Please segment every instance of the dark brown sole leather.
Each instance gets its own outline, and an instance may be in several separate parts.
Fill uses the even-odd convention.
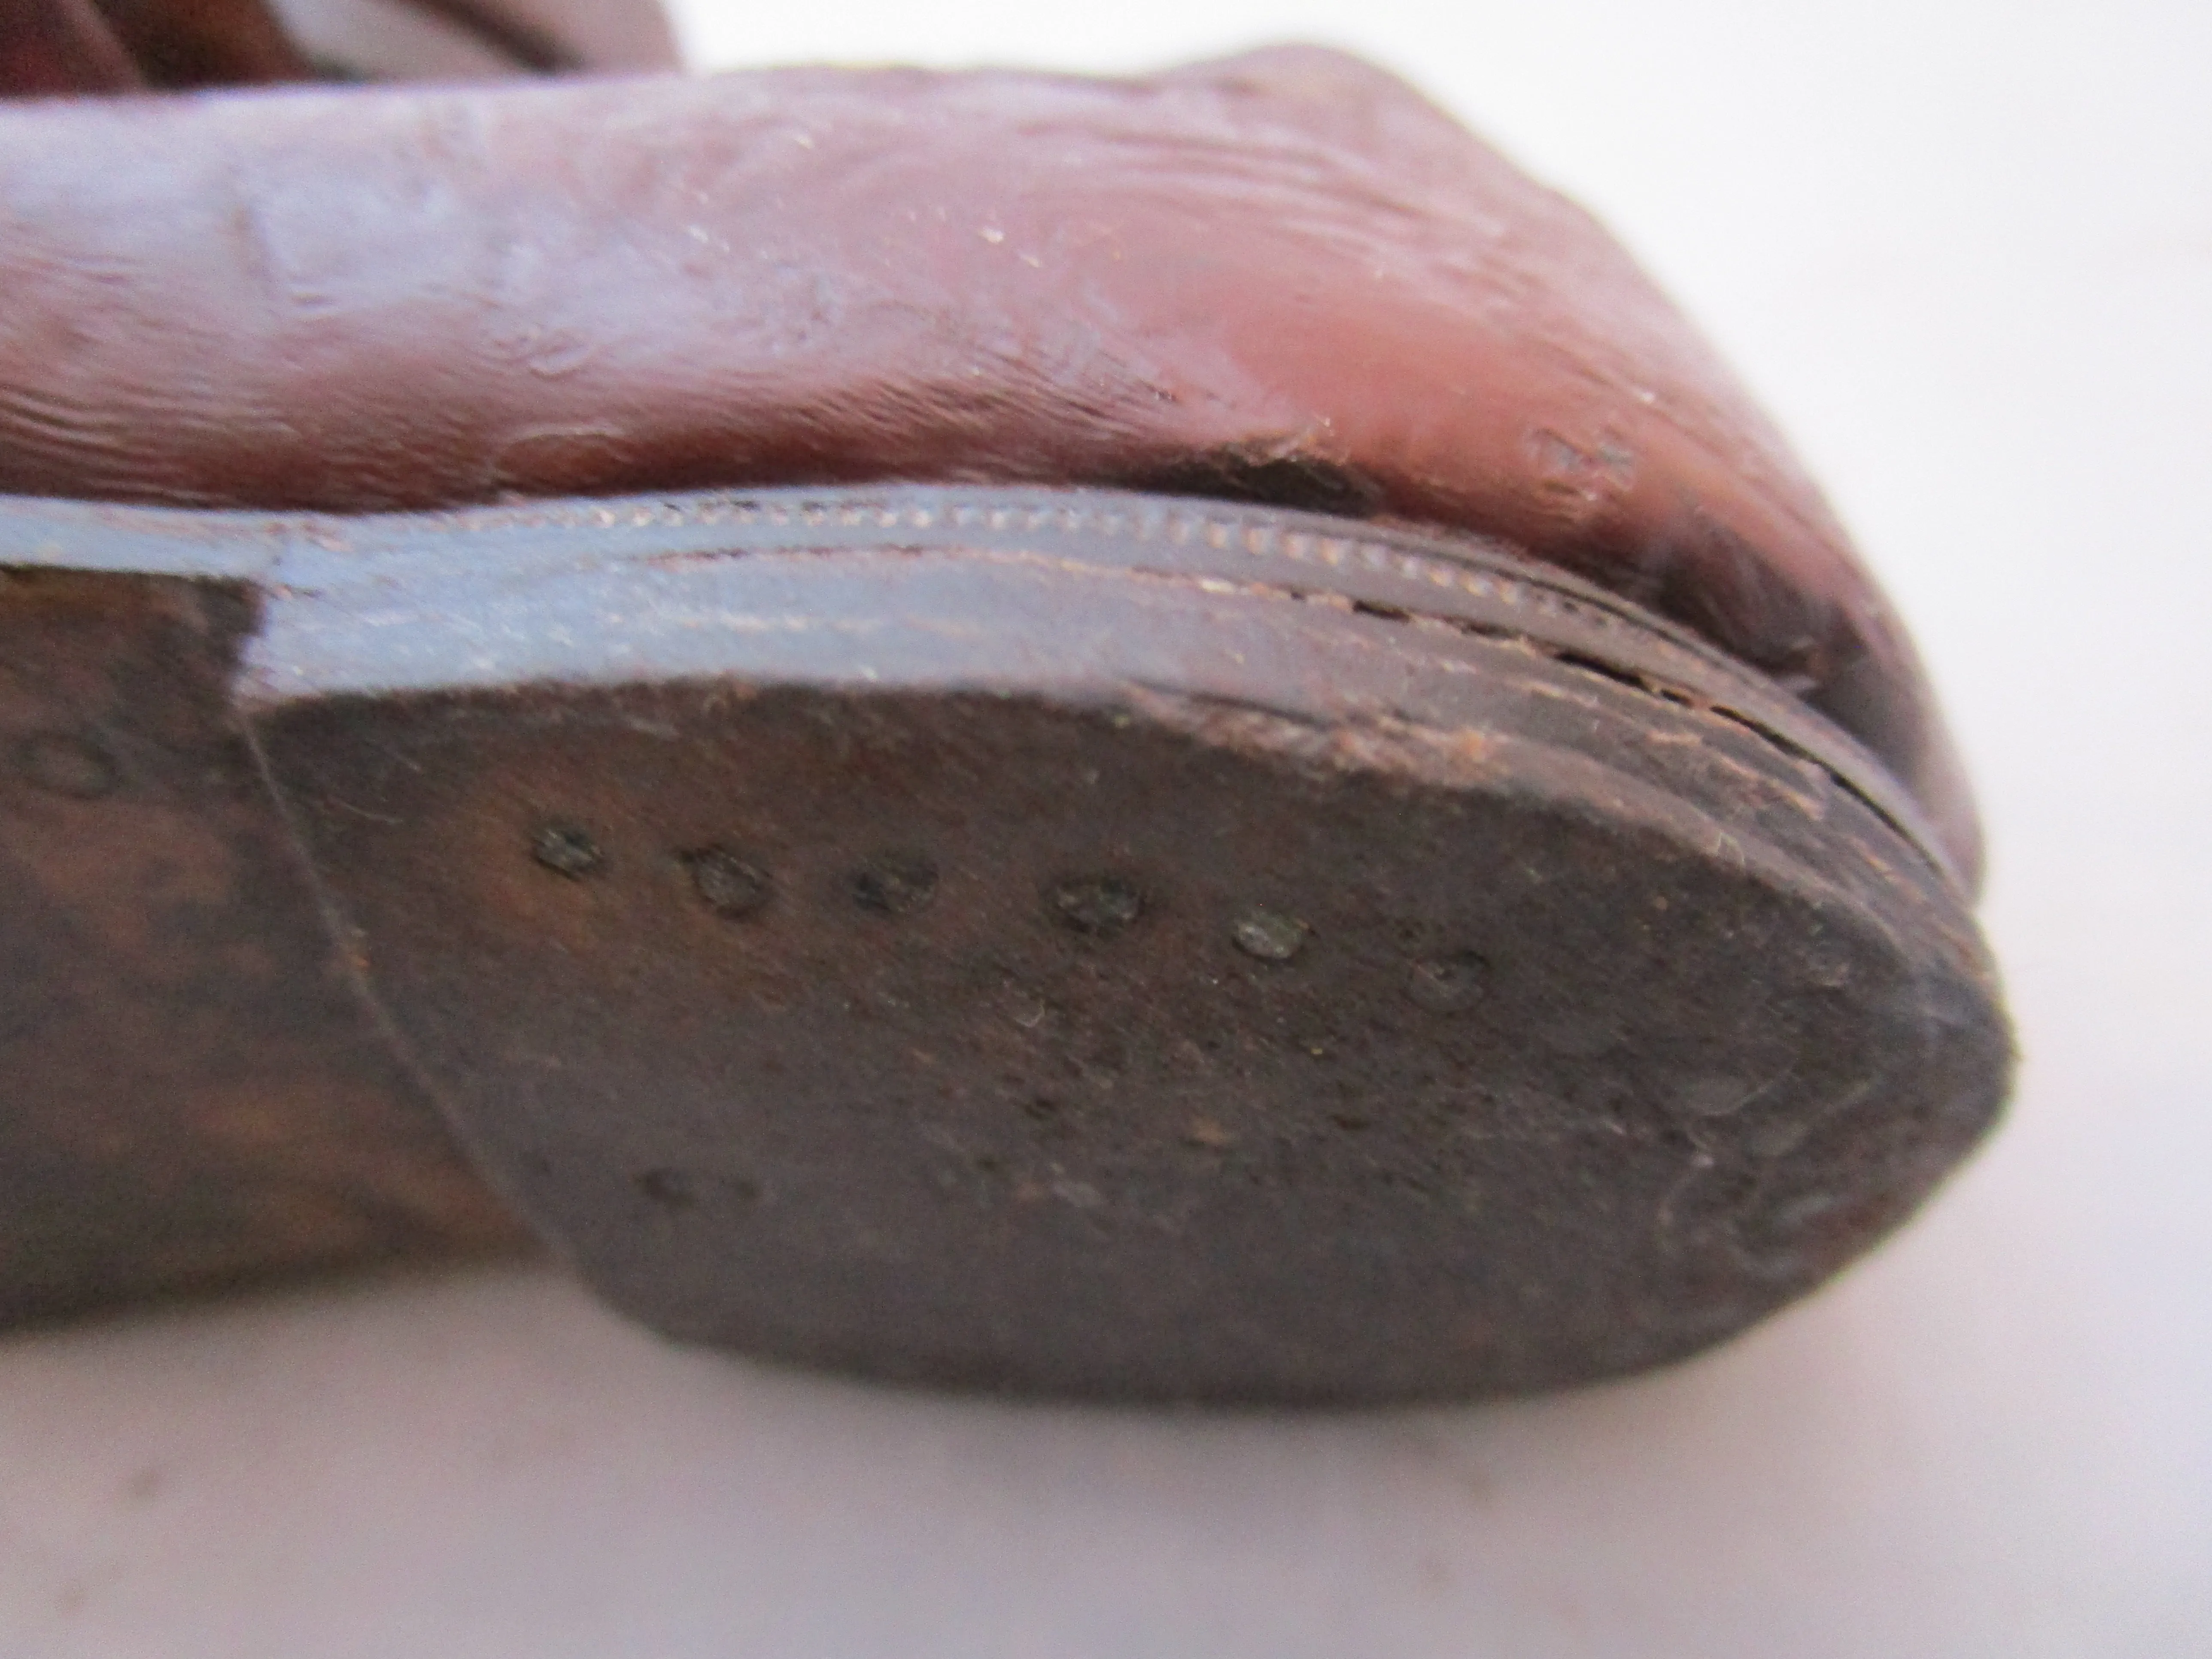
[[[506,1212],[441,1139],[431,1100],[494,1188],[611,1301],[664,1331],[770,1356],[939,1384],[1093,1397],[1344,1404],[1528,1390],[1638,1369],[1706,1347],[1819,1284],[1905,1218],[1991,1123],[2011,1054],[1993,972],[1959,881],[1899,785],[1849,737],[1710,646],[1632,605],[1480,539],[1117,492],[939,486],[568,502],[382,519],[191,513],[16,501],[0,507],[1,945],[11,1001],[0,1024],[0,1310],[15,1315],[256,1271],[509,1241]]]

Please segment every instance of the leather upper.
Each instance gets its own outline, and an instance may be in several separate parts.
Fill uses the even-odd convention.
[[[1140,79],[811,70],[681,78],[0,105],[0,491],[182,504],[367,510],[582,492],[895,479],[1086,483],[1249,496],[1493,533],[1677,618],[1799,693],[1879,754],[1927,808],[1962,871],[1978,862],[1974,815],[1910,644],[1829,510],[1776,433],[1680,316],[1587,214],[1531,181],[1401,82],[1337,54],[1289,48]]]

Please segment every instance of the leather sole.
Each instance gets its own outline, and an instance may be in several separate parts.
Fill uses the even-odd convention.
[[[334,1231],[396,1250],[501,1236],[501,1212],[436,1145],[427,1097],[506,1201],[617,1305],[672,1335],[902,1380],[1077,1396],[1339,1404],[1529,1390],[1638,1369],[1704,1348],[1816,1285],[1905,1218],[1994,1120],[2011,1060],[1994,974],[1960,885],[1904,793],[1848,736],[1681,629],[1491,543],[1249,507],[1106,492],[912,488],[559,503],[381,520],[183,513],[17,501],[0,509],[0,637],[9,643],[0,707],[12,753],[0,947],[40,1011],[0,1026],[0,1063],[26,1085],[3,1121],[9,1275],[32,1278],[71,1212],[108,1230],[76,1265],[81,1292],[193,1202],[222,1209],[222,1163],[247,1142],[268,1155],[224,1224],[258,1245]],[[68,1169],[71,1112],[131,1125],[92,1185]],[[281,1125],[301,1098],[331,1145],[304,1200]],[[208,1159],[185,1193],[131,1176],[165,1135]],[[95,1042],[135,1061],[87,1068]]]

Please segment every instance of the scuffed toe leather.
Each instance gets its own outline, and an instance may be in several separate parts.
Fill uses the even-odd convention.
[[[1771,428],[1670,304],[1586,213],[1527,179],[1402,83],[1335,53],[1286,48],[1142,79],[799,70],[683,81],[289,95],[1,110],[0,490],[138,501],[368,510],[583,492],[900,479],[1119,483],[1374,514],[1495,534],[1680,619],[1791,689],[1869,744],[1920,796],[1962,870],[1978,861],[1974,817],[1911,648],[1829,511]]]

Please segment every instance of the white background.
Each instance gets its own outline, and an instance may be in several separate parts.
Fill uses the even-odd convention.
[[[2212,10],[2198,5],[1595,0],[1143,0],[1074,9],[1005,0],[776,7],[691,0],[684,21],[697,61],[719,65],[825,58],[1122,69],[1290,35],[1348,44],[1407,74],[1611,221],[1714,335],[1802,445],[1922,638],[1978,778],[1995,838],[1986,916],[2009,977],[2027,1061],[2010,1125],[1917,1225],[1829,1291],[1713,1357],[1662,1376],[1565,1397],[1480,1410],[1279,1419],[1012,1407],[887,1393],[668,1348],[618,1323],[556,1276],[517,1269],[258,1298],[0,1340],[0,1655],[195,1656],[1237,1656],[1614,1655],[1683,1658],[2212,1654]]]

